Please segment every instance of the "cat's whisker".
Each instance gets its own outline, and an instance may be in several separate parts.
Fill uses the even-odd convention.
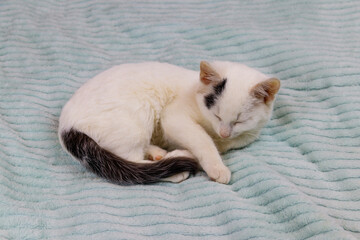
[[[259,137],[259,136],[260,135],[249,132],[245,132],[243,135],[254,137],[256,139],[260,138]]]

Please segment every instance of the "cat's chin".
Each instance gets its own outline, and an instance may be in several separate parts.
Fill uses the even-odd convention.
[[[238,137],[243,137],[243,136],[245,132],[240,132],[242,133],[233,134],[228,137],[224,138],[219,135],[217,136],[219,137],[221,141],[230,141],[240,138]]]
[[[222,141],[230,141],[236,138],[238,136],[231,135],[227,137],[223,137],[219,134],[217,134],[217,138]]]
[[[222,136],[219,134],[218,133],[218,137],[223,140],[229,140],[233,138],[230,136],[225,136],[227,137]]]

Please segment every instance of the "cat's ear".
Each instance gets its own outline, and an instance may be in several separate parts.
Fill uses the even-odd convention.
[[[263,101],[267,104],[274,100],[276,93],[279,91],[280,87],[280,81],[276,78],[271,78],[269,79],[259,83],[252,88],[251,93],[252,95],[258,99]]]
[[[221,81],[222,79],[218,73],[216,71],[209,63],[205,61],[201,61],[200,66],[200,79],[203,84],[207,85],[211,84],[215,84]]]

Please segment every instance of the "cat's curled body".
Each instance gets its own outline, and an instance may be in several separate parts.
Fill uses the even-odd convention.
[[[227,62],[216,62],[210,63],[203,61],[200,65],[200,73],[165,63],[151,62],[116,66],[96,76],[80,87],[64,107],[59,120],[59,137],[63,147],[83,164],[102,177],[119,184],[153,183],[161,180],[179,182],[189,177],[189,172],[197,171],[198,163],[211,179],[221,183],[230,182],[231,172],[223,163],[219,153],[245,146],[256,139],[261,129],[271,116],[274,97],[280,86],[280,82],[242,64]]]

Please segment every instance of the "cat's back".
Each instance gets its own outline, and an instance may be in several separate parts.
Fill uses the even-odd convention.
[[[102,113],[119,109],[123,110],[128,109],[136,109],[150,106],[158,111],[179,95],[183,94],[183,92],[193,88],[197,81],[198,73],[187,69],[166,63],[154,62],[144,62],[142,63],[132,63],[115,66],[95,76],[80,87],[65,105],[60,116],[60,126],[63,125],[63,119],[68,119],[71,123],[66,125],[74,125],[74,122],[80,119],[86,119],[94,116],[105,115]]]
[[[136,87],[139,90],[145,86],[152,85],[158,87],[164,86],[171,87],[181,87],[181,85],[191,84],[193,81],[197,73],[193,71],[177,66],[171,64],[158,62],[144,62],[142,63],[133,63],[117,65],[99,74],[84,84],[77,92],[86,91],[100,92],[115,90],[120,88],[122,92],[129,90],[133,91]]]

